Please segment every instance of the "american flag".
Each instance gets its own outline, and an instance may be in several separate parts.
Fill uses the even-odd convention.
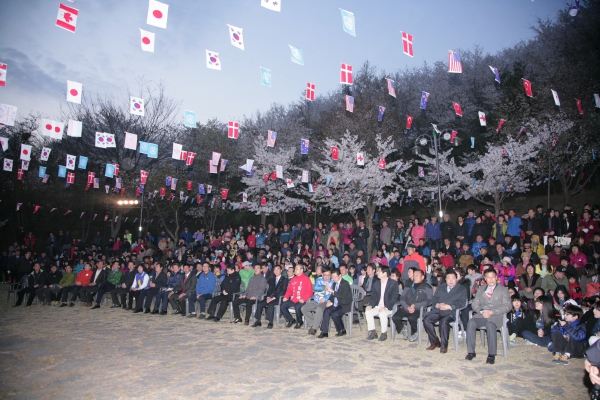
[[[301,139],[301,154],[309,154],[309,140],[307,139]]]
[[[459,54],[456,52],[451,51],[453,50],[449,50],[448,63],[448,72],[453,73],[462,73],[462,65]]]
[[[395,88],[395,84],[394,80],[387,78],[386,77],[387,82],[387,86],[389,94],[390,95],[394,97],[396,97]]]
[[[352,96],[346,95],[346,101],[345,99],[346,106],[346,110],[350,112],[353,112],[354,104],[354,99]]]
[[[267,142],[267,146],[270,147],[274,147],[277,136],[277,132],[269,130],[268,133]]]

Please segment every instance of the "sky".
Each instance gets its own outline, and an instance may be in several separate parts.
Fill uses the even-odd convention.
[[[183,123],[183,110],[194,110],[200,123],[216,117],[220,121],[235,120],[266,110],[274,103],[285,104],[301,99],[307,82],[316,83],[316,97],[339,86],[340,64],[347,63],[358,69],[367,60],[380,70],[391,72],[447,59],[448,50],[467,49],[477,45],[492,54],[535,36],[530,27],[539,19],[554,19],[557,11],[567,6],[566,0],[453,0],[371,0],[281,0],[281,12],[275,12],[260,6],[261,0],[164,0],[169,6],[167,30],[146,24],[149,0],[62,0],[62,4],[79,9],[76,33],[54,26],[60,1],[40,0],[0,0],[0,62],[8,64],[6,87],[0,87],[0,102],[18,107],[17,119],[30,113],[39,113],[47,117],[57,117],[66,106],[66,80],[83,83],[83,94],[88,100],[100,95],[128,104],[128,93],[139,94],[140,80],[164,84],[168,96],[181,104],[179,111]],[[356,38],[343,31],[340,8],[353,12],[356,23]],[[154,53],[141,51],[139,28],[156,33]],[[245,51],[230,44],[227,24],[243,28]],[[223,65],[220,71],[206,68],[205,49],[219,53]],[[401,30],[414,35],[414,58],[402,53]],[[303,49],[304,65],[295,64],[290,59],[290,44]],[[272,70],[272,88],[261,85],[260,66]]]

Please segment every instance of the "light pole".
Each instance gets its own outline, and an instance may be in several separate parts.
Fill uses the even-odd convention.
[[[131,200],[119,200],[117,203],[119,206],[132,208],[136,208],[136,206],[140,205],[140,214],[139,233],[139,237],[141,237],[142,233],[142,228],[143,206],[143,196],[141,196],[141,204],[137,199]]]

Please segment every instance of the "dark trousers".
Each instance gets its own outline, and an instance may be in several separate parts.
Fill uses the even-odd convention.
[[[117,287],[113,284],[107,281],[105,281],[98,286],[98,288],[96,296],[96,305],[100,305],[101,302],[105,293],[110,292],[116,288]]]
[[[212,293],[207,293],[209,294],[204,294],[200,295],[200,296],[196,295],[196,300],[191,302],[190,303],[190,312],[195,312],[195,304],[197,301],[200,305],[200,312],[204,314],[206,310],[206,301],[212,299],[213,295]]]
[[[428,241],[428,245],[430,249],[435,249],[437,252],[441,246],[442,241],[441,238],[437,239],[433,239],[429,238]]]
[[[173,310],[178,310],[184,312],[186,311],[186,302],[188,298],[192,299],[192,301],[195,297],[195,291],[193,291],[189,293],[184,293],[182,297],[180,298],[181,293],[179,294],[173,294],[169,299],[169,301]]]
[[[587,340],[580,342],[575,341],[572,337],[566,338],[559,332],[553,332],[552,335],[553,351],[559,353],[569,353],[571,357],[578,358],[584,357],[584,354],[587,347]]]
[[[0,267],[0,282],[7,282],[9,277],[8,268],[6,267]]]
[[[69,293],[73,293],[72,294],[70,302],[75,302],[79,293],[80,289],[81,291],[82,286],[75,285],[71,285],[71,286],[64,287],[62,293],[61,300],[62,304],[67,302]]]
[[[507,323],[507,327],[510,335],[515,334],[519,337],[522,337],[523,330],[525,325],[524,321],[526,321],[522,318],[517,318],[514,322],[508,321]]]
[[[98,287],[99,286],[96,285],[92,286],[86,286],[81,288],[80,291],[80,297],[82,302],[87,303],[91,303],[94,295],[98,292]]]
[[[411,314],[405,309],[399,306],[398,311],[391,317],[395,325],[397,333],[400,333],[404,327],[404,323],[403,318],[407,318],[410,326],[410,330],[411,334],[415,334],[417,331],[417,321],[420,315],[420,310],[415,309],[415,311]]]
[[[281,304],[281,314],[287,322],[293,321],[295,319],[291,315],[289,308],[292,307],[295,309],[296,317],[296,321],[301,324],[302,320],[302,316],[301,307],[306,303],[301,303],[299,302],[295,303],[290,300],[287,300]]]
[[[466,326],[468,325],[469,317],[469,316],[472,312],[472,308],[471,304],[468,304],[466,308],[460,311],[460,318],[462,323],[466,330]]]
[[[488,344],[488,355],[497,355],[497,331],[498,327],[495,323],[486,318],[471,318],[468,323],[466,328],[467,332],[466,340],[468,353],[475,353],[475,346],[477,335],[477,328],[483,327],[487,328],[486,329]]]
[[[136,302],[136,309],[141,310],[142,310],[142,308],[149,310],[152,300],[156,295],[157,294],[159,289],[157,288],[151,288],[144,290],[140,291],[139,297],[138,298]]]
[[[36,294],[39,300],[43,302],[45,301],[48,302],[59,299],[62,293],[62,289],[54,290],[51,288],[45,288],[41,287],[36,290]]]
[[[118,287],[110,291],[111,295],[112,301],[112,303],[122,305],[123,307],[127,304],[126,301],[126,296],[129,295],[129,307],[131,307],[132,303],[132,296],[130,291],[130,287]],[[121,302],[119,302],[119,301],[119,296],[121,300]]]
[[[423,323],[429,339],[430,343],[440,343],[440,348],[447,348],[448,344],[450,325],[455,320],[454,315],[450,315],[442,316],[438,313],[431,313],[426,315],[423,319]],[[439,322],[439,330],[440,338],[437,336],[434,323]]]
[[[245,319],[246,322],[249,322],[251,315],[252,310],[252,306],[255,304],[255,300],[251,300],[247,298],[239,299],[241,298],[236,298],[233,302],[233,308],[234,318],[241,319],[241,315],[240,308],[241,305],[245,305],[246,308]]]
[[[272,302],[267,303],[266,299],[265,299],[258,302],[255,314],[256,321],[260,322],[261,320],[262,311],[266,308],[265,316],[266,320],[272,323],[274,318],[274,312],[275,308],[278,304],[277,298],[271,301]]]
[[[164,311],[166,312],[168,303],[169,303],[168,299],[168,295],[173,292],[169,291],[160,291],[156,296],[156,298],[154,306],[154,310],[157,310]]]
[[[364,308],[368,305],[371,299],[371,294],[369,293],[364,296],[364,299],[359,302],[358,301],[358,306],[357,311],[362,312],[360,313],[364,312]]]
[[[321,330],[324,334],[329,332],[330,319],[333,318],[334,323],[337,333],[341,332],[345,330],[343,322],[343,317],[345,312],[341,306],[334,307],[333,305],[324,309],[323,318],[321,325]]]
[[[25,294],[29,294],[28,299],[26,304],[30,306],[32,304],[35,297],[35,291],[38,289],[31,286],[22,289],[17,292],[17,300],[16,305],[21,305],[23,301]]]
[[[220,295],[213,298],[207,312],[208,315],[218,317],[220,320],[225,313],[227,309],[229,302],[232,301],[233,295]],[[217,310],[217,306],[219,306],[218,312]]]

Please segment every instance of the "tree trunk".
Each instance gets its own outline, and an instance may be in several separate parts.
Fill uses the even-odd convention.
[[[115,242],[118,233],[120,229],[122,222],[123,209],[119,209],[115,208],[113,210],[113,214],[111,220],[111,237],[115,238]],[[117,217],[117,222],[115,222],[115,217]]]
[[[260,215],[261,219],[261,225],[264,227],[266,227],[266,217],[267,217],[265,213],[263,212],[265,211],[261,211]]]
[[[375,236],[373,230],[373,222],[376,206],[372,203],[367,204],[367,212],[365,215],[365,226],[369,231],[369,236],[367,240],[367,260],[371,259],[373,251],[372,250],[374,238]]]

